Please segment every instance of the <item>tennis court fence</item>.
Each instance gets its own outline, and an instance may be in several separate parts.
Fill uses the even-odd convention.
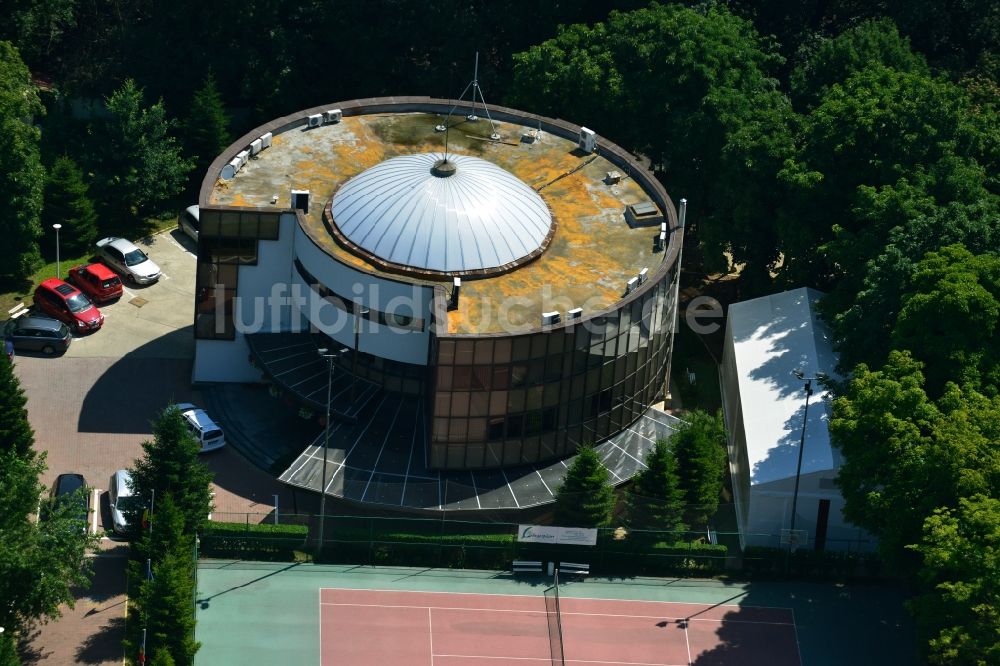
[[[616,576],[652,575],[707,576],[736,571],[763,576],[784,576],[790,572],[808,577],[867,578],[878,577],[877,559],[860,548],[826,552],[801,549],[794,552],[779,547],[777,534],[772,548],[739,549],[738,533],[675,532],[618,528],[598,528],[596,546],[525,543],[517,540],[518,524],[406,517],[326,516],[322,546],[318,541],[320,516],[305,514],[282,514],[280,524],[257,522],[245,514],[216,514],[198,539],[202,558],[280,561],[309,560],[328,563],[506,570],[510,572],[514,560],[587,562],[596,574]]]

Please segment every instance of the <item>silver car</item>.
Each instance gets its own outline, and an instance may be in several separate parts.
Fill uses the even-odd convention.
[[[200,453],[204,453],[218,449],[225,445],[224,431],[208,415],[205,411],[189,403],[173,405],[179,410],[189,430],[201,446]]]
[[[161,274],[160,268],[141,250],[128,240],[116,237],[107,237],[96,242],[97,253],[107,265],[135,284],[144,285],[156,282]]]
[[[199,206],[193,205],[186,208],[179,216],[179,229],[197,243],[200,227],[200,221]]]
[[[139,508],[140,504],[139,498],[134,495],[131,484],[130,472],[124,468],[115,472],[111,477],[109,483],[109,501],[112,518],[112,530],[118,534],[124,533],[128,527],[127,514],[132,512]]]

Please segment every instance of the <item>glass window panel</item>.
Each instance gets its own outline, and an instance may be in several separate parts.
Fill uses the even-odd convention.
[[[535,462],[540,460],[539,445],[539,440],[533,437],[526,440],[521,444],[519,443],[520,454],[519,461],[523,463],[528,463]]]
[[[446,366],[439,366],[437,370],[437,388],[440,390],[448,390],[452,388],[452,367]]]
[[[466,457],[465,466],[469,468],[480,468],[484,466],[485,450],[485,445],[481,444],[471,444],[466,447]]]
[[[506,414],[507,408],[507,401],[508,397],[506,391],[493,391],[490,395],[490,399],[489,414],[495,416],[502,416]]]
[[[467,416],[469,405],[469,392],[456,392],[452,394],[451,411],[451,417],[462,417]]]
[[[469,366],[455,366],[453,373],[453,387],[456,389],[467,390],[473,387],[472,372],[472,368]]]
[[[542,405],[543,390],[543,386],[531,386],[527,390],[525,409],[528,410],[533,410],[540,409]]]
[[[470,400],[470,416],[475,416],[486,415],[488,412],[489,400],[489,393],[485,391],[476,391],[471,393]]]
[[[240,240],[240,254],[239,263],[246,265],[257,265],[257,240],[253,238],[244,238]]]
[[[491,388],[495,389],[505,389],[509,387],[510,383],[510,367],[505,365],[501,366],[494,366],[492,369]]]
[[[468,425],[467,441],[472,442],[482,442],[486,440],[487,436],[487,418],[471,418],[467,421]]]
[[[259,235],[259,214],[255,212],[241,212],[240,236],[247,239],[256,239]]]
[[[473,340],[464,339],[457,341],[456,349],[455,362],[457,364],[471,364],[473,360]]]
[[[563,331],[555,331],[548,334],[548,347],[547,354],[549,356],[563,352],[566,347],[567,334]]]
[[[446,448],[443,444],[436,444],[431,447],[430,465],[434,468],[439,468],[444,467]]]
[[[459,468],[464,467],[465,446],[450,445],[447,450],[448,452],[447,464],[449,468]]]
[[[508,392],[508,412],[512,413],[524,411],[525,393],[524,389],[516,389]]]
[[[586,376],[584,375],[577,375],[572,378],[572,381],[570,393],[571,398],[579,398],[584,395],[584,391]]]
[[[538,333],[531,336],[531,358],[543,358],[546,354],[547,342],[550,336],[544,333]]]
[[[435,394],[434,414],[438,416],[448,416],[450,412],[451,394],[446,392],[440,392]]]
[[[623,380],[626,374],[627,364],[625,359],[619,359],[614,365],[614,377],[613,381],[617,383]]]
[[[516,361],[523,361],[528,359],[530,355],[530,336],[520,336],[513,339],[512,359]]]
[[[484,466],[491,467],[501,466],[502,460],[504,446],[504,442],[488,442],[486,445],[486,449]]]
[[[476,364],[489,364],[492,362],[493,350],[493,339],[482,339],[475,341],[474,358],[473,362]]]
[[[531,361],[528,366],[527,384],[534,385],[541,383],[544,379],[545,363],[545,359],[540,359]]]
[[[563,376],[563,357],[560,353],[559,354],[551,355],[544,360],[545,365],[544,372],[544,380],[548,382],[557,380]]]
[[[522,462],[521,455],[521,443],[518,441],[508,441],[504,443],[503,452],[503,465],[513,465]]]
[[[199,238],[218,235],[220,223],[221,215],[219,211],[204,209],[200,210],[199,218],[201,229],[199,233]]]
[[[497,364],[508,363],[511,359],[512,342],[510,338],[500,338],[495,340],[494,355],[494,362]]]
[[[438,347],[438,361],[439,365],[453,365],[455,360],[455,342],[451,340],[439,340]]]
[[[557,382],[544,385],[543,400],[543,406],[550,407],[559,403],[561,383]]]
[[[262,214],[260,220],[259,237],[264,240],[277,240],[279,236],[279,216]]]
[[[240,213],[236,211],[222,211],[220,215],[220,221],[219,232],[220,236],[235,238],[239,237],[240,221]]]
[[[491,367],[487,366],[472,366],[472,384],[471,388],[475,390],[487,390],[491,387],[492,371]]]
[[[514,365],[510,367],[510,386],[513,387],[523,386],[527,381],[528,369],[526,365]]]
[[[432,437],[432,441],[447,441],[448,425],[448,418],[434,418],[433,422]]]

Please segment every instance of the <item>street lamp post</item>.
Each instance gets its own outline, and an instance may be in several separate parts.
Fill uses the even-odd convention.
[[[320,501],[320,522],[316,555],[319,556],[324,542],[326,491],[326,476],[331,413],[331,400],[333,365],[333,360],[346,352],[346,347],[334,353],[329,353],[328,348],[321,348],[317,350],[320,357],[326,359],[328,366],[328,380],[326,406],[322,472],[321,476]]]
[[[805,407],[800,438],[800,442],[793,495],[793,499],[791,521],[789,533],[789,541],[790,549],[795,543],[795,527],[798,495],[807,423],[809,402],[810,397],[813,395],[812,382],[816,380],[822,380],[827,376],[822,373],[818,373],[813,377],[805,377],[801,370],[796,370],[792,373],[800,380],[805,380],[804,390],[806,395]]]
[[[63,225],[56,223],[52,225],[52,226],[56,233],[56,249],[57,271],[57,278],[61,279],[60,253],[59,232]]]

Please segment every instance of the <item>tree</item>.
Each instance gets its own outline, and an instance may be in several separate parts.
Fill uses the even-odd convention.
[[[716,513],[725,478],[726,464],[728,457],[726,451],[726,434],[721,413],[712,414],[699,410],[684,416],[684,422],[670,440],[674,455],[677,461],[677,474],[686,506],[684,518],[691,528],[707,527],[709,521]]]
[[[32,518],[44,489],[38,479],[45,470],[44,455],[39,455],[32,449],[33,437],[27,422],[24,395],[5,355],[0,356],[0,439],[6,446],[0,450],[0,538],[0,625],[13,634],[21,631],[37,620],[59,617],[61,604],[73,605],[73,587],[88,585],[91,568],[86,552],[96,544],[97,536],[89,536],[80,530],[77,507],[68,502],[51,506],[45,521],[35,522]]]
[[[845,30],[835,37],[822,39],[805,47],[808,55],[800,55],[801,62],[790,74],[789,83],[797,108],[807,109],[816,105],[834,85],[843,83],[852,75],[873,64],[878,64],[903,72],[917,72],[925,75],[929,74],[929,69],[923,56],[911,50],[908,38],[901,36],[895,24],[890,19],[881,18],[864,21]]]
[[[200,446],[188,430],[178,408],[171,406],[164,410],[153,423],[153,440],[142,443],[144,455],[135,461],[130,471],[133,491],[148,506],[155,493],[154,512],[158,511],[155,504],[168,495],[172,497],[184,518],[183,534],[194,535],[202,529],[211,510],[210,486],[213,476],[207,466],[198,459]],[[129,525],[136,530],[140,523],[139,515],[130,516]]]
[[[685,531],[686,527],[683,522],[683,516],[685,511],[684,496],[678,477],[678,463],[669,443],[665,440],[657,440],[645,459],[646,468],[634,477],[628,503],[628,518],[630,527],[637,529],[662,530],[676,533]]]
[[[609,472],[602,463],[592,446],[582,446],[568,469],[563,482],[557,491],[555,499],[555,522],[561,526],[584,527],[589,528],[610,526],[615,503],[615,498],[613,489],[609,482]]]
[[[48,56],[58,44],[67,28],[72,29],[75,25],[74,6],[76,0],[13,0],[8,8],[11,12],[0,28],[0,38],[15,41],[18,48],[27,60],[37,65],[40,58]]]
[[[45,228],[50,228],[52,224],[58,223],[62,225],[61,242],[69,255],[82,254],[89,250],[97,237],[97,216],[81,171],[73,160],[67,156],[57,158],[48,175],[45,192],[45,201],[42,213],[42,221]]]
[[[130,563],[130,578],[141,581],[138,595],[130,602],[133,607],[129,614],[138,620],[129,623],[126,650],[129,654],[137,654],[142,644],[144,629],[146,654],[172,658],[173,663],[190,666],[199,647],[194,637],[195,621],[194,601],[195,587],[194,535],[185,532],[185,517],[172,495],[167,494],[157,501],[151,533],[145,530],[135,545],[136,556]]]
[[[842,394],[833,401],[833,411],[829,426],[832,443],[839,448],[844,458],[836,482],[845,500],[844,514],[846,519],[878,536],[883,556],[892,563],[905,559],[902,547],[919,539],[923,518],[943,503],[927,492],[935,471],[928,463],[931,433],[940,414],[923,389],[924,381],[920,364],[907,353],[893,351],[882,369],[873,371],[862,364],[856,367]]]
[[[1000,499],[978,494],[968,498],[962,498],[957,509],[938,509],[924,522],[923,539],[911,548],[922,556],[921,580],[928,589],[910,603],[921,631],[928,640],[928,662],[934,664],[1000,664],[1000,548]]]
[[[17,654],[17,646],[14,637],[13,632],[9,631],[0,632],[0,666],[20,666],[21,662]]]
[[[188,150],[197,162],[197,172],[201,172],[231,144],[231,137],[228,129],[230,119],[225,113],[222,97],[216,85],[215,79],[210,69],[201,86],[195,93],[190,106],[186,124],[185,138]]]
[[[37,242],[42,233],[39,220],[44,182],[44,173],[39,154],[39,131],[33,125],[33,116],[42,114],[43,110],[29,72],[20,58],[18,51],[8,42],[0,42],[0,211],[0,235],[4,240],[0,247],[0,278],[23,279],[32,273],[41,262]]]
[[[109,117],[104,126],[105,141],[101,157],[101,168],[105,181],[108,199],[116,203],[108,212],[124,222],[133,217],[141,218],[164,211],[168,201],[183,189],[187,175],[194,165],[182,156],[180,149],[171,133],[176,123],[167,118],[162,100],[147,108],[143,106],[143,91],[129,78],[105,102]]]
[[[562,27],[556,37],[515,56],[515,76],[509,100],[512,105],[559,117],[567,117],[592,128],[606,128],[608,137],[632,151],[646,155],[671,184],[671,191],[692,201],[691,221],[712,265],[724,267],[723,251],[729,251],[736,263],[746,263],[747,280],[763,286],[779,257],[779,242],[771,223],[782,196],[774,184],[774,175],[793,154],[791,107],[771,75],[782,60],[754,31],[750,23],[735,16],[718,4],[708,4],[696,9],[653,3],[647,8],[629,12],[612,12],[602,24]]]
[[[975,387],[985,386],[994,392],[1000,389],[1000,352],[996,344],[996,335],[1000,321],[1000,258],[989,254],[973,255],[961,245],[952,245],[930,253],[918,264],[912,278],[909,292],[903,295],[902,306],[890,339],[895,347],[909,349],[914,356],[925,363],[928,388],[932,395],[939,394],[948,380]]]

